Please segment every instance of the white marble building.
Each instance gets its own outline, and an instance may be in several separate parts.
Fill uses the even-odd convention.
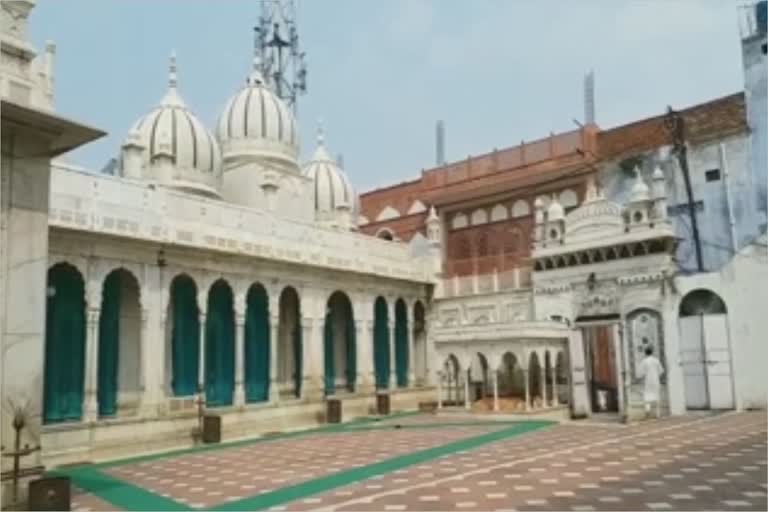
[[[325,411],[325,398],[340,398],[345,418],[369,414],[379,392],[390,393],[393,408],[415,408],[418,401],[434,398],[426,324],[432,285],[439,262],[439,232],[434,234],[430,250],[415,252],[407,245],[357,233],[358,199],[349,177],[329,156],[321,129],[313,156],[303,167],[299,160],[298,124],[292,112],[253,68],[220,115],[215,131],[210,130],[183,101],[173,55],[167,89],[160,102],[130,128],[121,149],[118,175],[97,174],[63,162],[52,162],[49,194],[47,161],[42,163],[38,223],[29,226],[40,239],[35,247],[36,267],[29,269],[37,303],[29,309],[30,337],[27,351],[10,350],[13,334],[3,327],[4,375],[19,386],[3,385],[3,401],[31,402],[29,431],[41,443],[43,465],[98,459],[192,442],[191,433],[198,423],[197,402],[202,396],[208,411],[221,415],[224,439],[315,424]],[[3,311],[17,318],[27,318],[5,284],[21,278],[3,273]],[[16,248],[20,243],[6,235],[6,210],[3,202],[3,248]],[[3,184],[7,179],[4,99],[3,108]],[[12,416],[3,410],[4,444]],[[49,81],[34,90],[45,98]],[[29,13],[32,2],[15,2]],[[3,67],[4,88],[10,70]]]

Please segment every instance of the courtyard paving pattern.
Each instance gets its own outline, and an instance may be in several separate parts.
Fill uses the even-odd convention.
[[[675,417],[629,425],[590,422],[496,421],[483,418],[420,414],[397,416],[381,421],[367,420],[316,430],[70,469],[75,487],[73,510],[178,510],[367,511],[604,510],[768,510],[766,452],[767,421],[764,411],[706,416]]]

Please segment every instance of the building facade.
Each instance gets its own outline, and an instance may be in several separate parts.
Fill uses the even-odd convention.
[[[641,413],[637,363],[646,346],[653,346],[666,369],[663,404],[666,413],[679,414],[689,409],[765,408],[768,392],[758,361],[766,356],[764,316],[758,310],[765,298],[768,257],[765,241],[766,214],[761,196],[765,194],[765,118],[765,1],[744,8],[743,47],[745,91],[690,107],[608,129],[599,128],[591,115],[580,129],[422,171],[417,180],[361,194],[362,231],[382,238],[408,241],[417,249],[426,237],[425,211],[433,207],[443,232],[441,280],[436,284],[429,335],[433,340],[445,400],[462,402],[468,407],[493,395],[492,407],[529,410],[567,403],[574,417],[611,410],[629,418]]]
[[[438,256],[432,248],[414,253],[409,245],[368,236],[358,231],[359,201],[348,176],[330,157],[320,128],[315,152],[307,163],[299,162],[298,120],[254,66],[210,130],[184,102],[174,54],[168,69],[168,87],[160,101],[128,129],[115,175],[100,174],[51,158],[102,134],[52,114],[52,44],[40,64],[29,64],[33,55],[23,31],[33,1],[3,2],[3,89],[2,249],[3,445],[13,446],[14,407],[24,405],[27,419],[23,441],[41,445],[37,462],[49,467],[67,463],[99,460],[129,453],[192,443],[200,405],[221,417],[224,439],[313,425],[322,420],[327,398],[340,399],[345,418],[370,414],[379,393],[389,393],[394,409],[410,408],[435,396],[426,326]],[[18,127],[14,123],[19,116],[31,116],[45,136]],[[43,147],[46,157],[29,159]],[[26,103],[18,99],[27,86]]]

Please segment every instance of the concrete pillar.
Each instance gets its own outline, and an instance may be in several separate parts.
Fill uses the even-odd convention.
[[[492,376],[493,378],[493,399],[494,397],[493,406],[493,411],[497,413],[500,409],[499,404],[498,381],[498,370],[493,370]]]
[[[278,353],[279,331],[279,314],[269,314],[269,322],[270,335],[269,344],[269,383],[268,398],[271,403],[279,403],[280,392],[277,379],[278,373]]]
[[[87,308],[86,343],[85,379],[83,411],[83,422],[95,422],[98,418],[98,397],[97,393],[98,381],[98,354],[99,330],[100,308],[89,306]]]
[[[525,400],[525,410],[530,412],[531,408],[530,392],[529,373],[529,369],[523,369],[524,378]]]
[[[541,400],[542,407],[547,407],[548,403],[547,404],[546,381],[546,362],[544,358],[540,358],[539,373],[540,373],[539,384]]]

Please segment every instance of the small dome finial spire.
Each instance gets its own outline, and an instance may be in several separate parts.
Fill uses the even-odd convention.
[[[323,146],[325,141],[324,132],[323,122],[322,118],[318,118],[317,121],[317,142],[318,146]]]
[[[177,88],[177,74],[176,53],[173,49],[170,56],[169,71],[169,88]]]

